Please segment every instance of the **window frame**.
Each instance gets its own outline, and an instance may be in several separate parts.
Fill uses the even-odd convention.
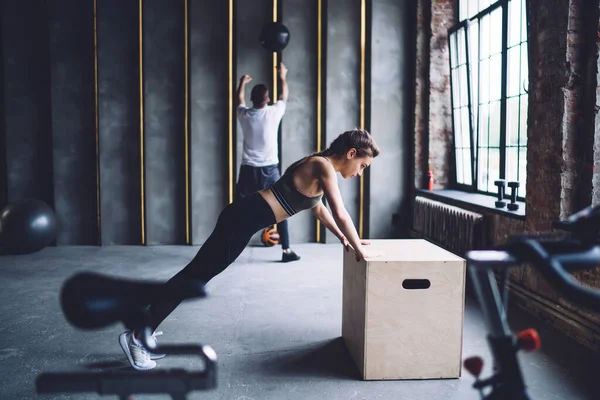
[[[454,169],[453,179],[451,181],[453,187],[459,190],[470,192],[475,192],[476,182],[477,177],[476,168],[472,168],[476,165],[475,138],[475,132],[473,128],[472,95],[471,97],[471,75],[469,57],[470,57],[469,48],[469,43],[467,26],[471,20],[467,19],[455,25],[448,30],[448,47],[450,64],[452,59],[452,47],[451,40],[452,34],[458,33],[462,29],[465,33],[465,50],[467,77],[467,106],[469,114],[469,138],[470,148],[471,174],[471,185],[459,183],[457,178],[456,137],[457,127],[455,126],[454,105],[454,94],[452,90],[454,86],[452,70],[452,65],[450,65],[450,88],[451,110],[451,115],[453,131],[452,148],[452,158]],[[458,55],[455,56],[458,60]],[[456,47],[458,48],[458,42]]]
[[[490,192],[480,189],[478,158],[480,137],[478,128],[480,115],[478,110],[476,119],[472,107],[478,107],[478,104],[473,104],[472,86],[475,86],[478,91],[481,75],[478,70],[476,86],[471,81],[471,62],[469,50],[469,26],[477,20],[477,29],[480,29],[482,18],[491,16],[498,8],[502,8],[501,69],[499,145],[499,177],[495,179],[506,179],[506,165],[507,139],[507,120],[508,51],[509,7],[510,1],[525,1],[525,17],[527,52],[529,54],[529,0],[497,0],[492,4],[470,17],[458,22],[448,29],[447,42],[449,55],[451,116],[453,132],[452,145],[452,158],[454,169],[450,181],[451,187],[457,190],[473,193],[477,193],[489,196],[495,196],[496,192]],[[468,106],[469,114],[469,130],[471,170],[471,185],[458,182],[456,129],[455,122],[454,94],[453,90],[454,86],[452,70],[452,47],[453,34],[457,34],[462,28],[466,37],[464,41],[467,73]],[[457,0],[455,11],[458,20],[461,0]],[[528,89],[524,92],[528,93],[531,72],[528,64]],[[517,200],[524,201],[526,197],[518,194]],[[479,44],[478,55],[482,52]],[[481,33],[477,32],[477,37],[481,38]],[[529,143],[521,147],[528,148]],[[479,91],[477,97],[479,103]],[[505,194],[510,195],[509,190]],[[479,63],[479,59],[474,61]],[[516,162],[520,162],[519,157]],[[457,40],[457,48],[459,44]]]

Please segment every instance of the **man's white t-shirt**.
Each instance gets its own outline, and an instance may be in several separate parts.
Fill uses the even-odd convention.
[[[273,105],[264,107],[261,109],[250,108],[244,105],[237,106],[237,116],[243,131],[243,147],[242,164],[257,167],[261,167],[276,164],[278,164],[278,142],[277,137],[279,124],[285,112],[286,106],[284,100],[279,100]]]

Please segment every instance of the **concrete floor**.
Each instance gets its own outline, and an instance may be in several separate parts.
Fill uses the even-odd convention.
[[[460,379],[414,381],[362,381],[341,340],[341,245],[302,244],[293,247],[303,258],[299,263],[279,264],[280,252],[277,248],[248,247],[233,265],[208,285],[209,298],[183,304],[162,325],[161,343],[202,343],[212,345],[218,356],[218,388],[208,392],[193,392],[188,399],[230,399],[235,400],[268,399],[427,399],[478,399],[477,393],[471,389],[472,379],[466,372]],[[192,258],[197,248],[182,246],[140,247],[71,247],[47,248],[38,253],[22,256],[0,256],[0,277],[3,288],[0,295],[0,399],[93,399],[116,398],[87,394],[36,397],[34,383],[37,374],[53,371],[130,371],[116,337],[124,328],[115,326],[95,331],[79,331],[68,325],[61,313],[58,296],[62,282],[76,271],[89,270],[125,277],[166,280]],[[521,356],[532,399],[598,399],[600,370],[597,356],[517,311],[510,320],[514,327],[537,327],[545,344],[544,351]],[[477,306],[467,299],[464,329],[464,357],[475,354],[488,356],[482,321]],[[159,361],[159,368],[196,368],[196,358],[171,356]],[[169,396],[136,396],[136,399],[165,399]]]

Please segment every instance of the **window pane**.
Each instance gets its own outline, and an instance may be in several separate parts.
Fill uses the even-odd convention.
[[[488,182],[488,191],[496,191],[493,189],[497,189],[493,182],[498,179],[499,179],[500,175],[500,154],[499,149],[489,148],[489,158],[488,163],[489,161]]]
[[[463,163],[464,175],[463,173],[464,179],[464,183],[468,185],[472,185],[473,184],[472,180],[471,163],[470,154],[471,156],[471,151],[469,150],[464,150],[463,153]]]
[[[508,74],[507,78],[508,82],[507,91],[507,96],[514,96],[519,94],[521,85],[520,74],[521,65],[520,58],[520,52],[521,54],[520,46],[517,46],[508,50],[508,61],[507,59],[508,68],[507,72]]]
[[[489,137],[489,146],[494,147],[499,146],[500,142],[500,101],[497,101],[490,104],[490,114]]]
[[[457,31],[457,35],[458,41],[457,39],[458,55],[458,64],[460,65],[465,63],[466,61],[466,56],[465,51],[466,47],[465,38],[465,33],[463,29],[461,29]]]
[[[529,83],[528,56],[527,52],[528,48],[526,41],[525,43],[521,45],[521,58],[520,63],[521,67],[520,82],[520,93],[524,94],[529,91],[529,86],[528,88]]]
[[[489,105],[485,104],[480,106],[479,123],[479,147],[488,147],[488,137],[489,115]]]
[[[528,95],[524,95],[520,97],[520,132],[519,143],[522,147],[527,145],[527,129],[528,107]]]
[[[484,104],[489,102],[489,60],[485,60],[481,61],[480,66],[479,92],[480,104]]]
[[[509,0],[508,25],[508,47],[511,47],[521,42],[521,20],[520,16],[521,8],[521,0]]]
[[[451,86],[452,95],[453,107],[458,109],[459,105],[460,87],[460,83],[458,79],[458,70],[453,68],[452,73],[452,79]]]
[[[520,183],[519,193],[518,191],[519,196],[524,197],[526,192],[525,188],[526,186],[526,177],[527,155],[527,148],[520,147],[519,152],[519,173],[518,180]]]
[[[499,100],[501,96],[501,85],[502,81],[501,76],[501,67],[502,57],[501,53],[491,57],[490,60],[490,73],[489,78],[490,90],[489,97],[490,101]]]
[[[468,28],[468,32],[469,50],[470,54],[469,55],[472,63],[478,60],[479,36],[479,25],[477,19],[476,21],[471,22]]]
[[[527,23],[526,4],[526,0],[520,0],[521,6],[521,21],[522,25],[521,30],[521,41],[527,41]],[[515,1],[517,0],[513,0],[511,1]]]
[[[490,1],[496,1],[494,0],[479,0],[479,11],[483,11],[485,9],[490,5]]]
[[[449,39],[450,43],[450,56],[451,68],[455,68],[457,65],[457,55],[456,38],[456,34],[455,32],[451,34]]]
[[[463,160],[463,152],[465,152],[461,149],[457,148],[455,152],[456,156],[456,178],[458,183],[464,184]]]
[[[484,191],[488,191],[488,148],[479,149],[478,164],[478,189]]]
[[[462,21],[468,18],[468,1],[470,0],[459,0],[459,20]]]
[[[462,108],[462,129],[461,133],[462,133],[461,141],[463,145],[463,147],[470,147],[470,140],[469,138],[470,134],[469,115],[469,111],[467,107]]]
[[[507,99],[507,122],[506,126],[507,134],[507,146],[517,146],[519,142],[519,129],[520,125],[519,114],[519,97],[515,97]]]
[[[466,65],[463,65],[459,67],[460,89],[461,87],[460,94],[460,106],[467,106],[468,104],[468,95],[467,88],[468,90],[467,81],[467,75],[466,71],[467,71]]]
[[[461,110],[459,109],[454,109],[454,126],[455,146],[458,148],[462,147],[462,140],[461,142],[462,137],[461,133],[462,131],[461,116]]]
[[[469,69],[471,89],[471,103],[474,105],[478,104],[478,73],[479,59],[478,50],[479,42],[478,37],[479,33],[477,25],[477,22],[473,22],[469,27],[467,33],[468,33],[469,61]],[[477,108],[473,107],[475,116]]]
[[[491,14],[490,39],[490,55],[500,53],[502,50],[502,8],[500,7],[493,11]]]
[[[469,17],[471,17],[477,14],[478,12],[478,4],[479,0],[468,0],[469,2]]]
[[[489,39],[490,19],[489,14],[488,16],[482,17],[480,21],[480,58],[482,59],[488,57],[490,53],[489,50]]]
[[[514,181],[518,180],[518,147],[506,147],[506,177],[507,181]],[[507,186],[507,195],[510,189]]]

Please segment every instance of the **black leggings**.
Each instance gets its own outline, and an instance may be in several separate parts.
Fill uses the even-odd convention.
[[[279,166],[276,164],[271,166],[257,167],[246,165],[241,165],[238,181],[236,187],[236,198],[245,197],[268,187],[275,183],[281,176],[279,170]],[[288,220],[283,220],[277,224],[277,230],[279,234],[279,242],[284,250],[289,249],[290,247],[288,224]]]
[[[240,255],[256,232],[276,223],[274,213],[268,204],[258,192],[243,198],[238,198],[221,212],[214,230],[193,259],[178,273],[169,280],[166,285],[180,280],[185,281],[193,280],[207,283],[214,277],[226,269]],[[154,331],[168,315],[172,313],[182,300],[172,302],[163,302],[150,304],[150,314]]]

